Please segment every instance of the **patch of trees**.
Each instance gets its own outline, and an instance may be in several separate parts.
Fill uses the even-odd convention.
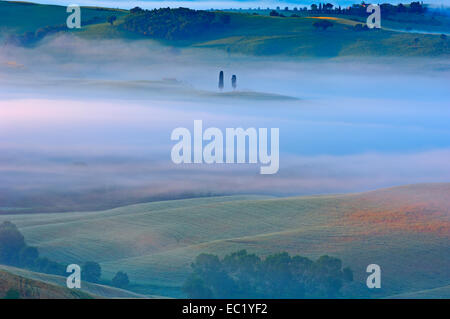
[[[364,24],[357,24],[353,26],[353,30],[356,31],[368,31],[370,30],[366,24],[362,25]]]
[[[113,16],[109,16],[107,19],[107,22],[111,24],[109,25],[113,25],[114,23],[117,19],[118,18],[114,15],[111,15]]]
[[[165,8],[150,10],[144,10],[137,7],[130,10],[130,14],[126,18],[122,27],[126,30],[146,36],[159,39],[170,40],[190,39],[191,38],[211,34],[225,30],[230,23],[231,19],[230,15],[199,10],[193,10],[185,8],[181,8],[175,9]]]
[[[112,285],[119,288],[126,288],[129,284],[129,280],[128,276],[125,272],[121,271],[120,271],[116,273],[112,280]]]
[[[285,252],[280,253],[261,258],[254,254],[250,254],[243,250],[228,255],[221,259],[217,255],[207,254],[198,255],[191,267],[193,271],[184,283],[183,289],[189,298],[320,298],[361,297],[366,291],[362,284],[353,282],[353,274],[350,268],[342,268],[342,262],[338,258],[323,256],[315,261],[301,256],[291,256]]]
[[[6,221],[0,225],[0,263],[29,269],[40,272],[58,275],[65,275],[66,266],[53,261],[52,261],[45,257],[40,257],[37,247],[28,246],[25,241],[24,237],[13,223]]]
[[[279,16],[280,15],[276,10],[272,10],[269,14],[271,16]]]
[[[324,14],[322,13],[330,14],[334,13],[339,14],[344,14],[365,17],[367,16],[367,5],[364,1],[360,4],[354,4],[346,8],[342,8],[341,6],[335,7],[332,3],[327,3],[311,4],[309,12],[316,14]],[[402,13],[421,14],[426,13],[427,7],[420,2],[416,1],[409,4],[401,4],[394,5],[386,3],[380,5],[383,16],[394,15],[398,13]]]
[[[66,30],[67,30],[67,25],[58,25],[56,26],[47,26],[40,28],[34,32],[29,31],[21,35],[11,35],[7,38],[6,43],[18,46],[28,46],[33,45],[47,36],[53,34]]]
[[[318,21],[313,23],[313,25],[316,29],[320,29],[325,30],[328,28],[333,26],[333,23],[327,20],[322,19]]]
[[[21,299],[20,296],[20,292],[16,289],[11,288],[11,289],[8,290],[3,298],[4,299]]]
[[[40,257],[37,248],[27,245],[24,237],[15,225],[9,221],[5,221],[0,226],[0,264],[9,265],[28,269],[33,271],[56,275],[67,276],[68,274],[66,273],[67,265],[55,262],[50,260],[46,257]],[[81,268],[82,269],[81,276],[82,280],[95,283],[101,283],[101,267],[97,262],[89,261],[83,264]],[[129,283],[128,275],[120,270],[116,274],[111,283],[114,286],[121,288],[126,288]]]
[[[367,11],[368,4],[363,1],[362,3],[352,5],[347,7],[335,6],[331,3],[325,3],[311,4],[309,10],[308,7],[299,8],[295,7],[290,11],[288,7],[284,8],[284,12],[295,11],[296,13],[290,17],[299,17],[299,13],[303,13],[303,15],[315,15],[326,14],[326,15],[341,14],[364,17],[365,19],[368,15]],[[380,5],[383,16],[384,17],[394,16],[399,13],[415,14],[424,14],[427,10],[427,6],[421,2],[417,1],[409,4],[399,4],[395,5],[387,3]],[[274,16],[281,16],[280,12],[281,10],[279,6],[275,10],[271,10],[269,15]]]

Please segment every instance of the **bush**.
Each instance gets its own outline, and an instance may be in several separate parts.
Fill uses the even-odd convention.
[[[326,30],[328,28],[333,26],[333,23],[329,22],[331,21],[320,19],[322,20],[313,23],[313,25],[316,29],[323,28],[321,29]]]
[[[113,16],[109,16],[107,19],[107,22],[111,24],[112,26],[114,23],[117,19],[117,18],[114,14]]]
[[[129,280],[128,275],[124,272],[120,271],[116,273],[116,274],[112,280],[112,285],[119,288],[126,288],[129,284]]]
[[[22,248],[19,254],[19,264],[24,267],[28,267],[32,268],[35,266],[36,262],[39,257],[39,253],[36,247],[24,246],[26,247]]]
[[[277,11],[273,10],[268,14],[271,16],[279,16],[279,13]]]
[[[19,253],[22,249],[26,247],[24,236],[22,235],[14,224],[8,221],[4,221],[0,226],[0,262],[8,264],[14,264],[18,262]]]
[[[8,290],[6,294],[3,298],[4,299],[20,299],[20,292],[17,290],[12,288]]]
[[[83,265],[82,270],[82,275],[81,273],[82,280],[85,280],[90,282],[97,283],[100,281],[101,273],[101,266],[97,263],[92,261],[88,261]]]

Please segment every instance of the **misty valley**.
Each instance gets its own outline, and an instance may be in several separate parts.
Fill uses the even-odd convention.
[[[368,29],[365,4],[300,6],[240,9],[194,10],[200,4],[194,1],[191,8],[124,8],[81,7],[81,28],[67,28],[64,24],[69,14],[64,6],[1,1],[0,22],[0,298],[146,298],[235,299],[448,298],[450,294],[450,136],[448,19],[444,11],[420,4],[384,4],[381,8],[381,29]],[[262,304],[233,303],[227,313],[262,313]],[[186,313],[210,315],[223,311],[208,304],[202,306],[186,303]],[[380,275],[374,284],[367,281]]]

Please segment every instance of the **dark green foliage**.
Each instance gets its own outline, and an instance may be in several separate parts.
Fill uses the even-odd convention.
[[[20,299],[20,292],[17,290],[12,288],[8,290],[6,294],[3,298],[4,299]]]
[[[279,14],[276,10],[272,10],[269,14],[271,16],[279,16]]]
[[[48,35],[54,34],[68,29],[66,25],[59,25],[57,26],[48,26],[40,28],[34,32],[27,32],[22,35],[10,35],[6,42],[10,44],[21,46],[28,46],[36,44],[37,42],[41,40]]]
[[[353,30],[356,31],[366,31],[370,30],[367,25],[360,24],[356,24],[355,26],[354,24]]]
[[[114,14],[113,16],[109,16],[107,19],[107,22],[111,24],[112,25],[115,23],[113,22],[117,20],[117,18]]]
[[[324,298],[355,297],[362,294],[361,285],[353,283],[353,274],[349,267],[342,269],[342,263],[338,258],[323,256],[316,261],[300,256],[291,256],[285,252],[268,256],[263,259],[254,254],[249,254],[244,250],[227,255],[222,260],[217,256],[209,254],[200,254],[192,265],[193,271],[184,284],[183,289],[189,298]],[[341,292],[345,290],[345,295]]]
[[[314,22],[313,25],[316,29],[318,29],[322,28],[322,30],[326,30],[328,28],[334,26],[332,25],[334,24],[327,20],[319,20],[321,21]]]
[[[24,246],[19,253],[19,264],[25,267],[29,267],[30,268],[35,267],[37,259],[39,258],[39,253],[37,248],[36,247]]]
[[[145,11],[141,8],[139,7],[135,7],[131,9],[130,8],[130,13],[133,14],[138,14],[143,12]]]
[[[98,283],[100,279],[101,275],[101,267],[98,263],[90,261],[87,261],[82,267],[82,271],[81,276],[82,280],[84,280],[95,283]]]
[[[220,71],[219,76],[219,82],[218,86],[221,91],[224,87],[224,75],[223,71]]]
[[[353,273],[349,267],[347,267],[343,269],[343,271],[344,279],[348,281],[353,281]]]
[[[52,274],[61,275],[65,275],[65,266],[56,262],[52,261],[45,257],[40,259],[38,249],[34,247],[27,246],[24,237],[13,223],[6,221],[0,225],[0,263],[22,267],[36,271]]]
[[[65,276],[66,274],[65,270],[66,268],[65,266],[57,262],[46,259],[45,266],[44,268],[38,270],[45,273],[58,275]]]
[[[112,285],[119,288],[126,288],[129,284],[129,280],[128,275],[124,272],[120,271],[116,273],[116,274],[112,280]]]
[[[185,8],[172,9],[168,8],[163,8],[152,10],[134,10],[133,13],[127,16],[123,25],[123,29],[154,38],[168,40],[175,40],[196,38],[210,34],[216,34],[218,31],[225,30],[230,23],[230,16],[224,14],[198,10],[198,11]]]
[[[22,235],[14,224],[8,221],[4,221],[0,226],[0,263],[12,264],[17,262],[19,252],[26,246],[23,234]]]
[[[184,284],[183,289],[186,294],[191,298],[198,299],[207,298],[205,299],[210,299],[214,298],[213,292],[208,288],[203,280],[198,276],[194,274],[188,278]]]

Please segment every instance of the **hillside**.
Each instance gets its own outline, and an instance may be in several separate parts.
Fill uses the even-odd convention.
[[[280,55],[312,57],[361,56],[425,56],[448,55],[450,51],[448,40],[434,34],[418,34],[392,31],[383,29],[379,30],[361,30],[354,27],[361,22],[339,17],[309,17],[287,18],[224,12],[215,12],[215,18],[207,28],[208,32],[190,34],[176,28],[168,32],[168,34],[180,34],[179,38],[166,35],[159,39],[158,34],[148,34],[144,31],[139,33],[136,28],[127,28],[129,24],[138,24],[139,15],[130,15],[118,20],[116,24],[112,26],[106,24],[89,26],[85,29],[79,32],[80,35],[93,38],[106,36],[124,38],[156,38],[170,45],[220,49],[232,53],[237,53],[253,55]],[[325,18],[333,22],[333,27],[323,30],[314,28],[313,24]],[[215,21],[228,21],[221,27],[216,27]],[[155,26],[151,23],[143,27],[151,30]]]
[[[48,26],[65,25],[68,14],[65,6],[37,4],[36,3],[16,1],[0,1],[0,11],[2,18],[0,21],[0,32],[19,34],[27,32],[33,32],[41,28]],[[82,19],[84,25],[95,23],[104,22],[108,16],[115,15],[119,17],[127,14],[126,10],[111,9],[107,8],[86,7],[82,7]]]
[[[25,236],[30,245],[38,246],[41,254],[54,260],[69,263],[79,263],[89,260],[95,260],[101,264],[106,279],[110,279],[117,270],[126,271],[138,292],[177,297],[182,296],[179,289],[189,270],[189,265],[199,253],[209,252],[221,255],[242,249],[265,255],[283,250],[313,258],[326,254],[338,257],[355,272],[355,280],[366,281],[365,266],[375,262],[383,268],[383,288],[379,295],[384,296],[436,288],[449,285],[450,271],[450,213],[448,203],[450,199],[450,184],[424,184],[399,187],[358,194],[315,196],[285,198],[217,197],[157,202],[127,206],[105,211],[81,213],[19,215],[0,216],[0,222],[7,220],[14,222]]]
[[[155,296],[150,296],[138,294],[122,289],[100,284],[96,284],[83,281],[81,289],[69,289],[74,295],[87,296],[98,298],[152,298]],[[0,265],[0,272],[8,273],[31,281],[42,282],[48,285],[62,287],[66,290],[66,277],[35,272],[10,266]],[[31,282],[29,287],[33,287],[33,282]]]
[[[38,280],[30,279],[20,276],[11,273],[0,269],[0,298],[4,298],[8,291],[15,291],[20,299],[89,299],[93,296],[77,290],[73,290]]]
[[[440,287],[432,289],[425,290],[409,293],[391,296],[388,298],[403,299],[448,299],[450,295],[450,286],[443,286],[445,287]]]
[[[363,23],[351,17],[344,16],[322,17],[286,17],[215,11],[197,11],[186,9],[161,9],[155,12],[132,12],[123,10],[100,8],[82,8],[83,15],[82,30],[74,29],[70,30],[58,27],[64,24],[66,18],[65,7],[40,5],[26,3],[0,2],[0,11],[5,18],[0,23],[0,31],[19,38],[10,42],[25,45],[33,45],[45,35],[60,32],[67,32],[91,39],[122,39],[126,40],[151,39],[173,46],[220,49],[228,52],[252,55],[284,55],[296,57],[378,56],[433,56],[448,55],[450,51],[449,40],[437,34],[420,34],[412,32],[399,32],[391,29],[371,30],[362,28]],[[325,30],[314,27],[314,23],[325,20],[331,21],[332,26]],[[118,19],[112,25],[106,22],[107,17],[115,15]],[[388,26],[399,26],[391,21]]]

